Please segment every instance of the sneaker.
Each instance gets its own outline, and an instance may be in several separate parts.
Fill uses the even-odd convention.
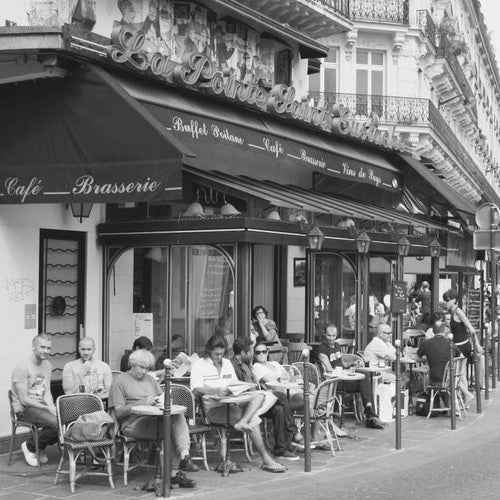
[[[288,450],[286,450],[281,453],[276,455],[275,456],[274,454],[275,458],[284,459],[292,461],[296,461],[300,459],[300,457]]]
[[[39,451],[39,459],[41,464],[47,464],[49,460],[48,456],[47,455],[44,451],[40,450]]]
[[[192,461],[191,456],[187,455],[180,461],[179,465],[179,469],[182,471],[189,472],[195,472],[199,471],[199,467],[195,465]]]
[[[180,488],[193,488],[197,485],[195,481],[188,478],[187,477],[183,472],[179,471],[175,476],[171,477],[170,483],[173,488],[179,487]]]
[[[22,452],[23,450],[24,457],[28,465],[32,466],[33,467],[37,467],[38,465],[38,461],[35,453],[29,451],[28,447],[27,446],[27,442],[23,442],[21,446]]]

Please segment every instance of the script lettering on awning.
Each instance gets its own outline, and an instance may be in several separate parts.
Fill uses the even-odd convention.
[[[255,83],[239,81],[216,70],[212,62],[206,55],[199,53],[191,53],[184,56],[181,64],[174,62],[167,55],[156,52],[148,52],[147,41],[144,33],[124,26],[119,32],[112,37],[112,44],[108,49],[109,55],[114,62],[127,65],[136,70],[147,72],[155,77],[217,95],[241,102],[267,112],[303,122],[309,125],[339,136],[355,138],[360,141],[403,152],[407,150],[406,142],[400,137],[394,135],[394,127],[390,132],[379,129],[379,117],[374,113],[364,121],[355,120],[351,117],[350,110],[342,104],[336,104],[330,109],[310,106],[306,100],[297,101],[295,88],[281,84],[275,85],[269,92]]]

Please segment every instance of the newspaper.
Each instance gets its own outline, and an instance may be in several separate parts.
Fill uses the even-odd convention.
[[[192,366],[199,358],[198,354],[194,353],[189,357],[186,353],[180,352],[173,361],[174,369],[172,375],[175,379],[183,376],[190,371]]]
[[[250,383],[242,382],[238,382],[240,383],[234,383],[227,386],[227,388],[232,396],[236,396],[241,394],[249,390],[250,389],[255,387],[255,385]]]

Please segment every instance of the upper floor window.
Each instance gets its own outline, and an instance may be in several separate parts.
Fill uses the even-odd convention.
[[[329,49],[328,56],[321,60],[321,69],[319,73],[316,73],[309,76],[309,91],[317,103],[319,96],[314,94],[325,93],[324,97],[325,103],[331,102],[335,102],[335,95],[338,90],[338,48],[333,47]]]
[[[357,50],[356,55],[356,114],[367,116],[372,112],[377,113],[381,118],[384,114],[383,105],[383,97],[385,93],[384,75],[385,71],[384,53],[379,51]]]

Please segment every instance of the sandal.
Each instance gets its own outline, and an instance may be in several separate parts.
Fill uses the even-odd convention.
[[[260,468],[265,471],[275,473],[279,473],[284,472],[289,469],[285,466],[285,465],[277,463],[274,465],[265,465],[263,464]]]

